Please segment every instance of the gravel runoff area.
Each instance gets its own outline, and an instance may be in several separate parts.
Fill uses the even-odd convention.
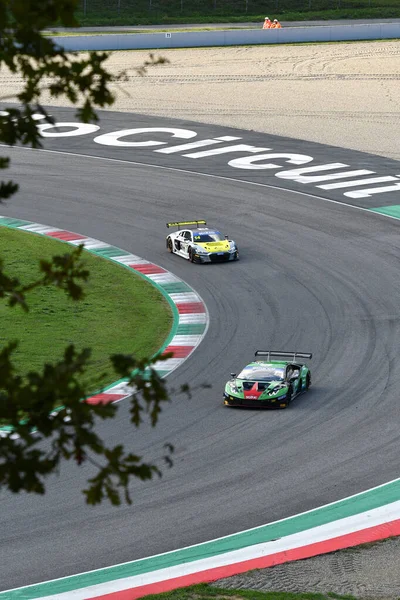
[[[287,563],[270,568],[251,571],[247,573],[220,580],[212,584],[219,588],[242,589],[248,589],[267,592],[271,591],[308,592],[325,594],[330,593],[341,595],[350,595],[356,598],[366,600],[400,600],[400,537],[391,539],[373,544],[348,549],[303,560]]]
[[[127,79],[115,88],[118,97],[113,110],[176,118],[253,130],[363,151],[400,160],[400,41],[374,42],[171,50],[159,52],[171,63],[149,69],[146,77],[140,77],[135,70],[148,56],[148,52],[124,51],[112,53],[108,62],[109,69],[116,73],[126,71]],[[305,591],[350,594],[360,598],[400,600],[400,537],[383,542],[252,572],[220,581],[217,585],[223,587],[296,592]],[[2,100],[13,101],[22,81],[3,70],[0,74]],[[43,104],[59,105],[44,90]]]
[[[109,68],[116,73],[125,71],[128,79],[115,88],[118,96],[113,109],[130,112],[169,117],[248,129],[359,150],[400,160],[400,40],[327,44],[288,45],[166,50],[154,52],[169,59],[170,63],[148,69],[147,77],[140,77],[135,70],[149,57],[147,51],[122,51],[112,53],[108,63]],[[3,98],[12,96],[22,83],[8,72],[0,72],[0,80]],[[43,103],[58,104],[44,91]]]

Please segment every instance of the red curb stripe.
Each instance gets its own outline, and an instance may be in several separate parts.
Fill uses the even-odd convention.
[[[86,399],[86,403],[93,404],[105,404],[119,400],[127,396],[124,394],[101,393],[100,393]]]
[[[200,313],[205,313],[205,307],[203,303],[201,302],[189,302],[185,303],[177,303],[176,306],[180,314],[187,314],[191,313],[195,314]]]
[[[57,231],[53,232],[49,232],[44,235],[59,239],[63,241],[71,241],[75,240],[84,239],[88,236],[85,236],[78,234],[66,231]]]
[[[251,570],[270,567],[287,562],[308,558],[322,554],[365,543],[376,541],[400,534],[400,519],[394,521],[340,536],[335,538],[267,556],[252,559],[234,564],[215,568],[204,571],[151,584],[94,597],[88,597],[87,600],[134,600],[152,594],[157,594],[200,583],[207,583]]]
[[[173,353],[173,358],[184,358],[188,356],[193,351],[194,347],[195,346],[169,346],[164,350],[163,355],[167,353]]]
[[[156,265],[149,263],[151,264],[130,264],[129,267],[144,274],[152,274],[164,273],[168,272],[164,269]]]

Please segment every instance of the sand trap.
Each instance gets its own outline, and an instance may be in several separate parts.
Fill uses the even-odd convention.
[[[112,53],[108,62],[109,69],[115,73],[126,70],[129,79],[116,88],[117,99],[114,110],[177,118],[254,130],[364,151],[400,160],[400,41],[279,46],[168,50],[158,53],[170,59],[170,64],[150,68],[146,77],[140,77],[135,70],[148,56],[148,52],[124,51]],[[21,85],[21,80],[1,71],[0,76],[2,95],[11,100]],[[53,99],[44,91],[43,103],[57,105],[67,104]]]

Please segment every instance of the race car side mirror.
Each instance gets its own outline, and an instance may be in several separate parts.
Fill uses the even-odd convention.
[[[230,374],[233,379],[236,378],[236,373],[230,373]]]
[[[224,238],[228,240],[229,238],[229,236],[228,235],[223,236],[226,237]]]

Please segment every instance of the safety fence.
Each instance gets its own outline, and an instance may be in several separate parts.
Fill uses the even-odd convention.
[[[154,33],[85,35],[75,36],[61,36],[53,39],[68,51],[101,50],[156,49],[224,46],[253,45],[270,44],[344,41],[400,38],[400,23],[386,23],[384,24],[352,25],[301,27],[294,27],[279,29],[261,30],[247,29],[233,30],[166,32]]]

